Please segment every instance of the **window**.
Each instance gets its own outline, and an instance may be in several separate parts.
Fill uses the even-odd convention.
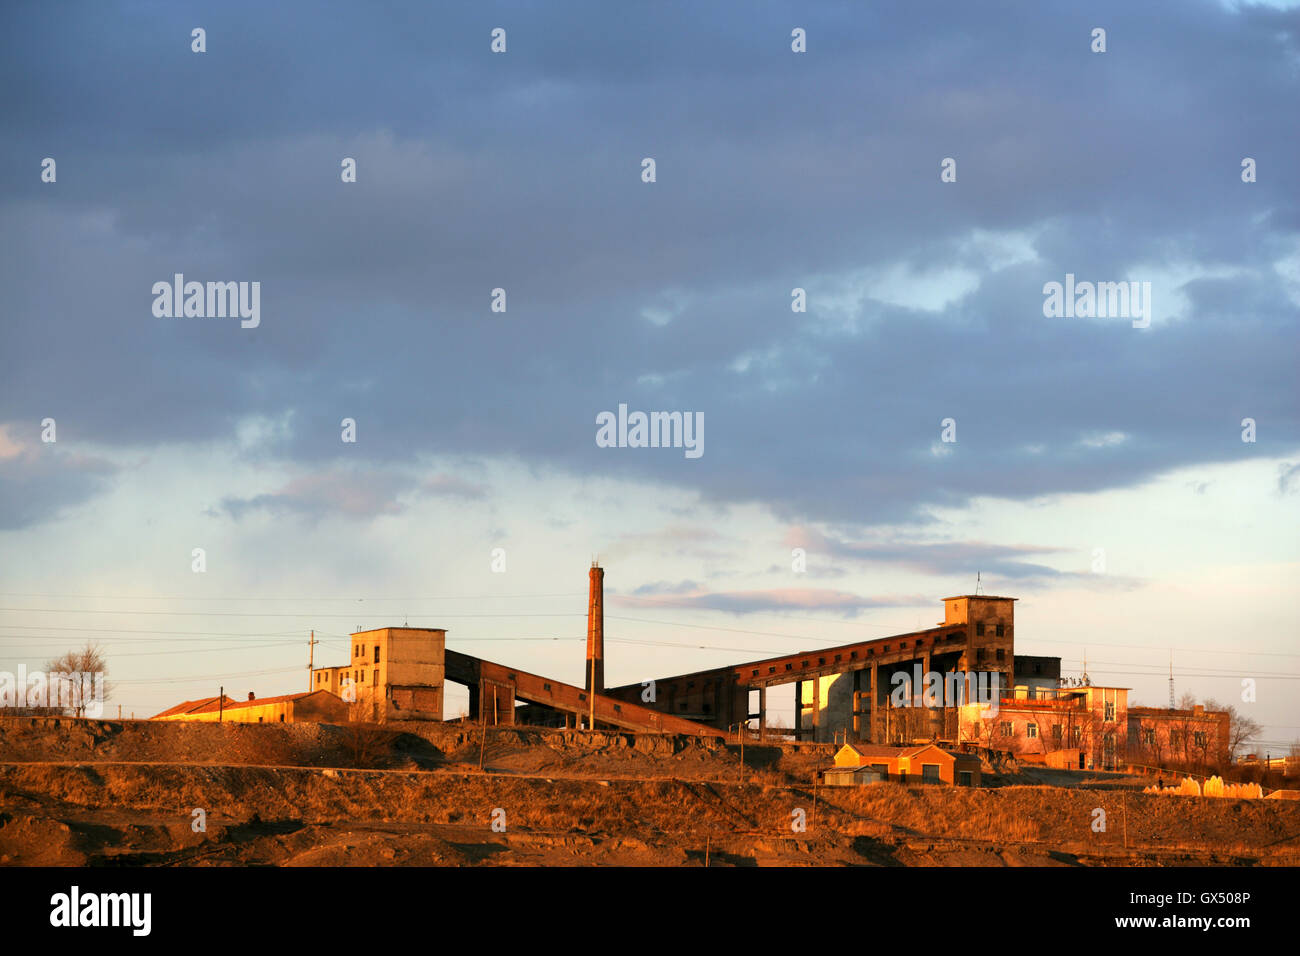
[[[1070,736],[1072,747],[1076,748],[1080,747],[1081,741],[1081,727],[1072,727]]]
[[[974,721],[972,724],[972,733],[975,739],[979,739],[982,734],[981,721]]]
[[[1032,739],[1038,737],[1038,725],[1033,722],[1028,722],[1026,728],[1027,737]]]
[[[373,682],[376,686],[378,684],[378,680],[379,672],[377,668],[373,672],[372,684]]]
[[[1203,748],[1206,744],[1206,736],[1204,732],[1194,732],[1193,737],[1195,746]]]
[[[871,769],[877,771],[881,774],[882,780],[888,780],[889,775],[888,764],[882,764],[879,763],[875,764],[871,764]]]
[[[1005,661],[1005,649],[1001,648],[997,648],[995,652],[996,660],[999,661]]]
[[[1012,736],[1012,725],[1009,721],[1004,721],[999,724],[999,736],[1008,737]]]
[[[986,654],[986,650],[982,648],[976,650],[976,658],[977,662],[981,662],[985,660]]]
[[[959,771],[959,785],[969,787],[973,785],[972,778],[972,771]]]
[[[1143,728],[1140,733],[1141,742],[1147,746],[1154,746],[1155,742],[1155,731],[1151,728]]]
[[[938,764],[922,764],[922,783],[940,783],[940,768]]]
[[[279,721],[281,722],[285,722],[285,716],[282,712],[279,717]]]
[[[1104,720],[1107,722],[1113,722],[1115,719],[1115,703],[1109,701],[1104,703]]]
[[[264,718],[260,716],[259,715],[258,721],[259,723],[263,723],[264,722]]]
[[[1005,626],[1002,624],[996,624],[996,637],[1005,637]]]
[[[983,636],[985,631],[985,626],[982,622],[976,624],[976,636]]]
[[[1059,745],[1062,739],[1062,728],[1060,724],[1052,724],[1052,736],[1055,743]]]
[[[380,663],[380,647],[376,644],[373,649],[373,663],[377,664]]]

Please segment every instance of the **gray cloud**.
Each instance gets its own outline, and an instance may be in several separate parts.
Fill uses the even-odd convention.
[[[865,596],[843,591],[815,588],[777,588],[742,591],[701,592],[694,594],[682,594],[675,587],[658,596],[653,596],[641,587],[634,595],[612,595],[607,599],[610,604],[641,608],[705,609],[722,611],[736,615],[789,610],[814,611],[830,611],[845,617],[853,617],[865,610],[885,608],[913,607],[931,604],[933,599],[918,595]]]
[[[435,453],[509,457],[589,475],[679,485],[720,504],[759,502],[792,521],[927,523],[935,506],[1128,486],[1170,467],[1292,452],[1300,441],[1294,371],[1298,288],[1274,263],[1298,255],[1300,202],[1285,163],[1300,147],[1293,122],[1300,12],[1173,3],[1102,5],[1086,22],[1024,4],[952,5],[936,25],[899,7],[878,11],[868,29],[856,4],[774,5],[745,15],[677,3],[625,9],[590,3],[564,15],[515,7],[352,9],[327,18],[244,3],[206,12],[210,53],[189,53],[187,11],[119,23],[6,7],[0,25],[0,158],[18,174],[0,179],[0,279],[13,320],[0,325],[0,351],[23,358],[0,383],[0,420],[32,420],[56,402],[102,445],[132,448],[227,438],[247,415],[285,416],[293,425],[270,453],[302,472],[335,473],[341,416],[364,422],[363,456],[379,471]],[[1145,270],[1187,273],[1185,315],[1142,332],[1117,323],[1043,319],[1041,286],[1066,274],[1116,280]],[[595,417],[618,404],[705,412],[706,456],[595,448]],[[151,317],[149,287],[179,271],[194,279],[261,280],[263,325]],[[405,485],[346,490],[337,477],[222,503],[227,514],[342,512],[363,519],[400,512]],[[81,500],[104,485],[75,479],[43,489],[52,502]],[[1027,555],[988,553],[1007,576],[1048,574]],[[510,53],[486,52],[492,17],[509,23]],[[958,420],[958,441],[942,456],[931,451],[944,417]],[[1111,53],[1088,53],[1088,26],[1109,23]],[[1258,444],[1240,443],[1236,423],[1246,413],[1262,422]],[[810,53],[789,54],[789,23],[808,27]],[[1242,155],[1259,160],[1260,182],[1247,186],[1237,176]],[[40,156],[59,159],[58,184],[38,182]],[[938,183],[939,159],[958,158],[958,183]],[[341,157],[358,158],[359,183],[339,183]],[[809,288],[809,313],[790,313],[790,289]],[[487,311],[491,288],[507,288],[507,314]],[[660,181],[641,184],[639,161],[656,157]],[[1084,436],[1125,433],[1122,445],[1089,447]],[[937,290],[954,269],[970,284]],[[899,290],[879,276],[914,277]]]

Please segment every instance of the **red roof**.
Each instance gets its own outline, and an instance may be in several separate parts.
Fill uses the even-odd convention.
[[[323,691],[313,691],[266,698],[232,701],[224,705],[224,710],[232,710],[291,701],[309,696],[316,693],[326,693]],[[195,712],[211,712],[219,709],[216,698],[212,698],[205,706],[197,708]]]
[[[201,711],[209,705],[217,705],[218,697],[213,697],[183,702],[162,712],[149,719],[158,719],[175,715]],[[225,705],[228,709],[234,701],[227,696]]]
[[[220,710],[227,711],[271,704],[288,702],[320,693],[329,693],[323,690],[284,695],[268,698],[244,700],[236,700],[226,697],[222,704],[217,697],[185,702],[163,712],[150,719],[157,719],[182,714],[210,713]]]

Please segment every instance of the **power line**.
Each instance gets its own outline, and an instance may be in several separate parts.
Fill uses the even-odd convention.
[[[171,630],[154,630],[131,628],[108,628],[88,626],[68,627],[49,625],[32,625],[0,624],[0,628],[7,630],[32,630],[69,631],[103,633],[150,634],[218,636],[228,636],[260,638],[266,636],[278,636],[298,633],[298,629],[273,632],[260,631],[256,632],[177,631]]]
[[[160,684],[190,682],[206,682],[218,679],[257,676],[290,672],[298,672],[302,669],[299,664],[286,667],[239,672],[167,678],[141,679],[114,679],[114,684]]]
[[[255,618],[282,617],[305,619],[316,617],[328,617],[355,620],[356,614],[320,614],[316,612],[293,613],[285,612],[180,611],[146,610],[118,610],[39,608],[0,608],[0,612],[27,613],[94,614],[214,617],[251,617]],[[541,617],[585,616],[585,612],[546,612],[542,613],[504,613],[438,614],[439,617],[460,618]]]
[[[336,601],[359,602],[370,601],[374,602],[387,601],[410,602],[426,600],[466,600],[471,599],[573,597],[573,592],[522,594],[444,595],[429,595],[422,597],[362,597],[310,596],[283,597],[249,596],[225,597],[191,595],[179,596],[146,595],[68,594],[0,592],[0,597],[64,598],[104,600],[221,601],[304,601],[313,602]]]

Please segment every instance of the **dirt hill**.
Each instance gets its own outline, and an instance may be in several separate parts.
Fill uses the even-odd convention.
[[[309,725],[253,725],[0,719],[0,864],[288,865],[691,864],[729,865],[844,864],[1138,865],[1300,863],[1300,806],[1296,802],[1182,798],[1140,794],[1134,781],[1075,778],[1073,787],[1004,785],[979,789],[881,784],[857,788],[812,788],[812,770],[829,762],[829,747],[747,746],[743,771],[736,747],[694,740],[613,734],[577,735],[540,730],[505,730],[489,734],[480,773],[478,729],[443,724],[387,731],[365,769],[348,767],[356,742],[350,728]],[[195,832],[195,808],[205,811],[206,832]],[[1097,807],[1105,812],[1105,831],[1093,830]]]

